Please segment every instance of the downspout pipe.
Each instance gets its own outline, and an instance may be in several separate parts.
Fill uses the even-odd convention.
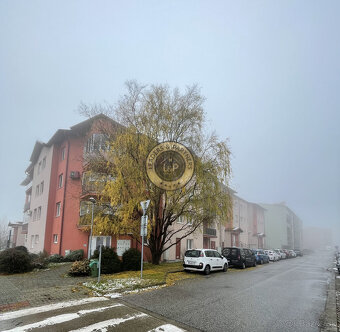
[[[63,232],[64,218],[65,206],[66,190],[68,178],[68,167],[70,151],[70,143],[68,139],[67,141],[67,152],[66,167],[65,176],[64,187],[63,200],[62,205],[63,203],[62,210],[62,214],[61,225],[60,236],[59,255],[62,255],[62,248]]]

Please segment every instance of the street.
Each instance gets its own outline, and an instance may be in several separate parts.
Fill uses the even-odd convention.
[[[204,331],[309,331],[319,331],[319,321],[325,307],[327,285],[330,277],[330,272],[326,270],[331,266],[331,252],[323,252],[314,255],[310,255],[268,264],[244,270],[231,269],[226,273],[218,272],[198,279],[185,281],[176,286],[138,295],[132,295],[125,297],[125,301],[132,303],[146,309]]]
[[[193,331],[285,331],[319,331],[320,323],[325,308],[327,287],[331,276],[332,256],[330,252],[321,252],[316,254],[258,266],[254,268],[240,269],[230,268],[227,273],[220,272],[212,273],[208,276],[198,275],[198,279],[186,279],[174,286],[133,295],[127,295],[117,299],[99,297],[81,298],[8,312],[0,313],[0,331],[120,331],[166,331],[170,332]]]
[[[159,331],[178,332],[182,332],[185,330],[173,324],[168,320],[166,321],[153,315],[139,310],[131,306],[103,297],[92,297],[88,298],[58,303],[10,312],[0,314],[0,331],[14,332],[33,331],[76,331],[80,332],[101,331],[142,331],[155,332]]]

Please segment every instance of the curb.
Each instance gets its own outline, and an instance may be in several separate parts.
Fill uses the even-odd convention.
[[[320,332],[338,332],[337,321],[336,300],[335,280],[336,276],[333,272],[332,275],[330,283],[327,292],[327,298],[326,302],[325,311],[321,320]]]

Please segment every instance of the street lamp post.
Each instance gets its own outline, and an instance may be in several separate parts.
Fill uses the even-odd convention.
[[[144,201],[140,202],[141,206],[143,210],[143,215],[141,219],[141,234],[142,238],[141,257],[141,280],[143,277],[143,256],[144,240],[144,236],[147,236],[147,224],[148,218],[146,214],[146,212],[150,202],[150,200],[146,200],[148,201]]]
[[[91,253],[92,239],[93,227],[94,211],[94,206],[96,202],[96,201],[92,196],[91,198],[90,196],[89,201],[92,202],[92,210],[91,223],[91,227],[89,241],[88,260],[89,258],[90,260]]]

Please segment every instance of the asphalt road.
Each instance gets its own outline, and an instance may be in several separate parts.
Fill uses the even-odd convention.
[[[132,331],[145,332],[183,332],[188,330],[187,327],[162,318],[152,313],[138,310],[139,309],[104,297],[93,297],[50,304],[37,307],[32,307],[10,312],[0,313],[0,331],[9,332],[23,332],[27,331],[54,332],[82,332],[101,331],[128,332]]]
[[[304,331],[308,332],[319,331],[319,325],[320,318],[325,308],[327,287],[332,274],[327,270],[331,266],[332,256],[329,251],[282,261],[244,270],[231,269],[226,273],[218,272],[192,280],[186,280],[175,286],[141,294],[125,296],[123,300],[203,331],[259,331],[264,332],[285,331]]]

